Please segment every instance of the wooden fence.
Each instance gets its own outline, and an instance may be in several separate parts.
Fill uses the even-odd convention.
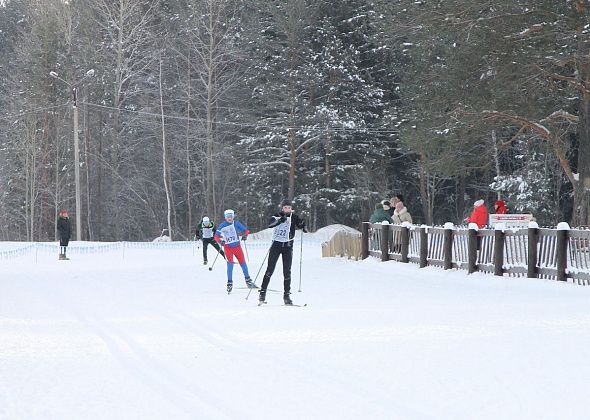
[[[569,280],[581,284],[590,284],[590,230],[576,229],[553,229],[532,227],[514,230],[469,229],[465,227],[456,227],[448,224],[443,227],[412,226],[380,224],[373,224],[366,222],[362,224],[362,243],[361,258],[373,256],[385,261],[391,260],[418,263],[420,267],[435,266],[445,269],[463,269],[471,273],[478,271],[508,276],[553,279],[563,281]]]
[[[335,234],[329,241],[322,244],[322,257],[344,257],[353,258],[357,260],[361,259],[362,255],[361,250],[361,234],[359,233],[340,231]]]

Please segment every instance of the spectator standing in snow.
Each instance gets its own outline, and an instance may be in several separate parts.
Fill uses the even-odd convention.
[[[502,200],[497,200],[495,203],[495,214],[505,214],[507,213],[507,209],[504,201]]]
[[[412,223],[412,220],[411,215],[405,206],[402,201],[398,201],[395,205],[394,211],[392,219],[394,224],[400,224],[404,222]]]
[[[57,229],[59,237],[60,245],[60,249],[59,260],[66,260],[70,259],[66,256],[67,249],[71,235],[71,226],[69,217],[67,209],[62,209],[59,214],[57,222]]]
[[[306,232],[305,223],[298,215],[293,212],[291,201],[286,199],[281,202],[281,211],[271,216],[268,227],[273,229],[273,241],[269,251],[267,271],[266,269],[260,290],[259,302],[265,302],[267,288],[279,258],[281,255],[282,259],[284,282],[284,295],[283,297],[285,305],[292,305],[293,303],[290,297],[291,277],[291,270],[293,254],[293,244],[296,229],[300,229]]]
[[[389,214],[390,206],[390,201],[383,201],[376,204],[375,209],[373,213],[370,218],[370,223],[381,223],[386,220],[388,223],[393,223],[393,222]]]
[[[222,244],[227,262],[227,292],[231,293],[233,286],[233,262],[234,256],[236,257],[245,277],[246,285],[250,288],[256,287],[250,277],[242,248],[241,248],[239,235],[242,235],[241,240],[246,241],[249,231],[247,227],[237,220],[234,219],[235,215],[233,210],[229,209],[224,211],[224,215],[225,221],[220,224],[215,232],[214,240]]]
[[[218,252],[225,258],[225,254],[218,243],[214,240],[214,236],[216,229],[215,225],[206,215],[202,220],[197,227],[195,234],[197,240],[201,239],[203,246],[203,264],[207,265],[208,261],[207,254],[207,249],[210,244]]]

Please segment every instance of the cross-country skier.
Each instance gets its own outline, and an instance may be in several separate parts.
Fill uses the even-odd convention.
[[[304,221],[298,215],[293,212],[291,201],[286,199],[281,202],[281,211],[271,216],[269,226],[270,228],[274,228],[273,235],[273,241],[269,251],[268,264],[260,290],[259,301],[265,302],[267,289],[272,275],[275,269],[279,256],[282,256],[282,260],[284,280],[284,294],[283,298],[286,305],[292,305],[293,303],[290,297],[291,279],[291,269],[293,254],[293,241],[296,229],[301,229],[305,232],[307,232]]]
[[[59,260],[68,260],[66,253],[67,247],[69,243],[71,232],[70,220],[66,209],[62,209],[59,214],[57,222],[57,230],[59,235],[60,245],[60,249]]]
[[[210,221],[209,217],[205,216],[202,220],[197,227],[195,234],[197,240],[202,239],[203,247],[203,264],[207,266],[207,251],[208,245],[210,245],[219,252],[221,256],[225,258],[225,254],[218,243],[214,240],[214,236],[216,229],[216,227],[214,223]]]
[[[242,235],[242,241],[245,241],[249,232],[248,228],[238,221],[234,219],[235,214],[233,210],[229,209],[224,211],[224,215],[225,221],[220,224],[216,230],[214,238],[216,242],[222,242],[227,262],[227,278],[228,276],[227,289],[228,293],[232,292],[233,284],[232,274],[233,272],[233,257],[236,257],[241,267],[245,277],[246,285],[250,288],[256,287],[250,277],[242,248],[241,248],[239,235]]]

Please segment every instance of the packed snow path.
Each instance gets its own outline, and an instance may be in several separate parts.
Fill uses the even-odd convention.
[[[294,303],[309,303],[305,308],[282,306],[282,294],[269,292],[267,306],[257,307],[257,292],[246,301],[247,289],[237,289],[229,296],[225,290],[225,267],[219,260],[211,273],[201,262],[200,250],[130,250],[93,255],[72,255],[72,261],[57,261],[57,255],[40,255],[36,265],[30,256],[0,262],[0,419],[318,419],[588,419],[587,388],[590,378],[590,288],[549,281],[506,278],[429,268],[420,270],[416,265],[369,260],[321,259],[319,247],[304,246],[303,293],[298,293],[299,248],[297,244],[293,265]],[[249,246],[251,275],[255,276],[267,249]],[[270,287],[282,290],[280,262]],[[236,287],[243,286],[243,275],[235,266]]]

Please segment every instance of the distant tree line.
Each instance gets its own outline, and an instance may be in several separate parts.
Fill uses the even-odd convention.
[[[73,119],[74,87],[79,117],[82,237],[86,240],[151,239],[166,227],[175,240],[191,238],[197,221],[206,214],[215,219],[229,206],[253,229],[264,228],[267,215],[284,198],[290,198],[313,230],[333,222],[354,226],[368,218],[374,203],[402,192],[416,223],[460,222],[476,199],[505,199],[511,212],[532,212],[543,225],[564,219],[578,225],[590,225],[590,7],[586,1],[512,0],[480,1],[332,0],[5,0],[0,8],[0,238],[6,240],[54,240],[57,214],[64,207],[75,213]]]

